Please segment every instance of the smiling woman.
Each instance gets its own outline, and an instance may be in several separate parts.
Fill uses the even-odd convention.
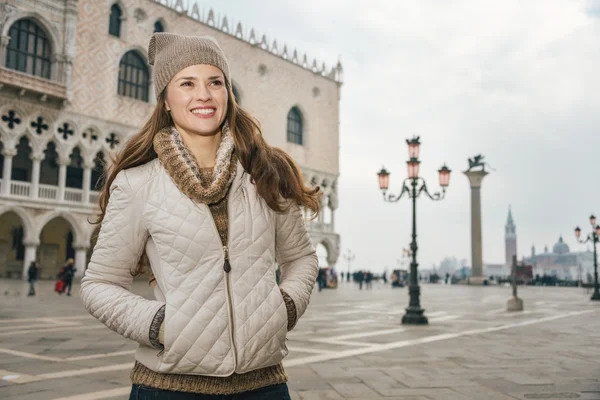
[[[287,353],[286,336],[306,310],[318,270],[318,259],[304,224],[302,208],[319,214],[320,188],[308,189],[297,166],[288,154],[266,143],[255,119],[237,105],[233,95],[229,67],[222,50],[213,38],[184,36],[168,33],[154,33],[147,53],[158,95],[154,112],[139,133],[129,140],[108,173],[100,199],[101,211],[99,236],[81,287],[81,297],[88,311],[112,329],[139,343],[132,379],[131,399],[165,399],[180,391],[181,399],[211,398],[215,395],[235,395],[241,399],[252,398],[289,399],[286,374],[281,363]],[[149,267],[155,300],[147,300],[128,292],[133,277]],[[276,279],[276,265],[281,269],[280,285]]]

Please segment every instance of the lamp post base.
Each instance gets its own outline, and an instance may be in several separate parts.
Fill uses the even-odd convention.
[[[598,301],[600,301],[600,292],[594,292],[594,293],[591,298],[591,300]]]
[[[417,307],[410,307],[406,309],[406,313],[402,319],[402,324],[413,325],[427,325],[428,321],[427,317],[423,315],[424,309]]]
[[[507,301],[507,311],[511,312],[514,311],[523,311],[524,307],[523,300],[517,296],[513,296],[512,298]]]
[[[489,284],[488,283],[488,278],[483,276],[474,276],[470,277],[469,277],[467,281],[469,285],[480,286]]]

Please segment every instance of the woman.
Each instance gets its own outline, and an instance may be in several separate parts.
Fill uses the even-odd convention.
[[[265,143],[256,121],[235,103],[227,61],[217,42],[209,37],[194,37],[155,32],[149,44],[148,57],[153,70],[157,99],[155,111],[140,132],[128,141],[110,171],[100,199],[102,224],[97,243],[81,286],[81,297],[89,312],[116,332],[139,343],[131,376],[133,384],[130,399],[289,399],[286,374],[280,362],[287,355],[286,336],[306,309],[318,269],[318,260],[304,225],[301,206],[318,214],[320,192],[304,185],[301,172],[286,153]],[[155,280],[154,301],[130,293],[132,277],[141,273],[145,265],[149,267]],[[281,284],[276,284],[276,263],[281,267]]]

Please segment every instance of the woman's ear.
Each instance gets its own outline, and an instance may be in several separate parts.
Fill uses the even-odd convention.
[[[168,112],[172,111],[171,110],[167,102],[165,100],[165,102],[164,106],[166,111]]]

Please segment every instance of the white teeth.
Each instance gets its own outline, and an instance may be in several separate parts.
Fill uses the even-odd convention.
[[[192,113],[196,114],[207,115],[215,112],[215,109],[210,108],[208,109],[198,109],[192,110]]]

